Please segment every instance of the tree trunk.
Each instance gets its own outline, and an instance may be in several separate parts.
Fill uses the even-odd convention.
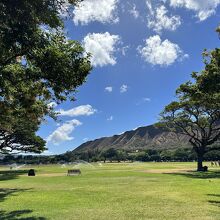
[[[203,153],[198,153],[197,157],[198,155],[197,164],[197,171],[204,171],[203,166]]]

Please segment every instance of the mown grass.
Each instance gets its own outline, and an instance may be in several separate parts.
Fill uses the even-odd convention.
[[[158,220],[162,219],[185,220],[220,220],[220,169],[216,168],[206,173],[199,173],[191,171],[195,168],[195,163],[135,163],[103,164],[98,163],[90,165],[69,165],[65,167],[61,167],[61,165],[47,166],[31,166],[37,170],[37,176],[33,177],[29,177],[25,174],[30,167],[24,167],[17,171],[10,171],[8,167],[0,167],[0,219],[45,220],[45,219],[62,220],[79,220],[84,219],[89,220],[118,219],[116,220],[139,219],[154,219]],[[79,176],[66,176],[66,171],[72,168],[80,168],[83,173]]]

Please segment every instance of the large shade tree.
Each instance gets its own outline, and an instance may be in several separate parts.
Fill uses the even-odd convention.
[[[73,7],[79,2],[75,0],[0,0],[0,153],[17,152],[21,151],[28,152],[35,152],[39,153],[45,150],[45,141],[40,137],[35,134],[45,116],[55,117],[53,106],[47,105],[52,101],[58,103],[62,102],[68,99],[73,100],[77,87],[81,85],[85,80],[91,69],[89,55],[85,53],[84,49],[79,42],[73,40],[69,40],[63,30],[65,16],[68,16],[68,7]]]
[[[204,56],[205,69],[201,73],[196,72],[192,73],[193,82],[188,82],[181,85],[176,92],[178,100],[171,103],[165,107],[165,109],[161,115],[161,121],[163,125],[165,125],[172,130],[184,135],[188,136],[190,142],[197,155],[198,160],[197,163],[197,171],[204,171],[203,162],[204,154],[212,150],[216,150],[216,148],[211,146],[220,139],[220,49],[215,49],[209,53],[205,51]]]

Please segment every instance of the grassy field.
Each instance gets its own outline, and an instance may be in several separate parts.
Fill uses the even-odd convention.
[[[96,164],[89,164],[69,165],[64,167],[60,165],[49,166],[31,166],[37,170],[37,177],[27,177],[25,169],[31,168],[26,166],[16,170],[9,171],[9,167],[0,167],[0,220],[8,219],[37,220],[43,219],[60,220],[96,220],[108,220],[153,219],[162,220],[166,219],[181,220],[220,220],[220,169],[216,168],[206,173],[200,173],[192,172],[196,165],[195,163],[134,163],[104,164],[98,163]],[[66,176],[66,171],[72,168],[80,168],[83,173],[79,176]]]

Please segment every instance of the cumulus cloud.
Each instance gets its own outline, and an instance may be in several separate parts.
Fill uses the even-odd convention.
[[[220,4],[220,0],[170,0],[170,6],[175,7],[183,7],[187,9],[195,11],[196,15],[200,21],[206,20],[207,18],[216,13],[216,10],[219,4]]]
[[[171,42],[167,39],[163,41],[161,39],[159,35],[154,35],[156,36],[152,36],[147,39],[146,39],[144,47],[140,46],[139,45],[138,50],[143,59],[147,62],[154,65],[168,66],[172,64],[176,61],[178,60],[182,60],[183,58],[188,57],[188,55],[183,53],[183,52],[177,44]]]
[[[154,30],[155,32],[160,33],[163,29],[168,30],[174,31],[175,30],[181,25],[181,21],[180,16],[168,16],[168,11],[164,5],[162,5],[158,7],[154,10],[152,7],[151,3],[148,1],[147,5],[150,12],[147,22],[148,28],[150,28]]]
[[[120,87],[120,93],[124,93],[127,92],[128,88],[128,86],[124,84]]]
[[[70,136],[73,130],[78,126],[82,125],[83,124],[79,121],[75,119],[66,122],[55,130],[52,134],[47,137],[46,141],[48,142],[52,142],[53,144],[58,145],[63,142],[65,141],[69,141],[75,139],[71,136]]]
[[[133,4],[132,8],[128,11],[135,19],[139,18],[140,15],[138,10],[137,9],[135,4]]]
[[[150,102],[152,100],[150,98],[146,97],[145,96],[142,100],[145,102]]]
[[[117,35],[111,35],[111,34],[107,32],[105,33],[90,33],[84,38],[83,43],[84,47],[86,51],[87,52],[91,53],[91,62],[93,66],[101,66],[101,67],[109,64],[111,65],[115,65],[116,63],[116,58],[114,55],[115,50],[116,52],[116,47],[117,45],[120,41],[120,37]]]
[[[48,108],[53,108],[57,107],[57,103],[55,102],[49,102],[51,103],[47,104]]]
[[[151,102],[151,98],[145,97],[144,97],[136,103],[136,105],[140,105],[146,103],[147,102]]]
[[[146,0],[146,4],[149,11],[149,13],[152,17],[154,14],[154,10],[152,6],[151,0]]]
[[[115,118],[113,116],[109,116],[111,117],[107,118],[107,121],[111,121]]]
[[[73,20],[76,25],[80,24],[85,25],[91,22],[97,21],[103,23],[115,23],[119,21],[119,19],[117,15],[117,10],[118,0],[85,0],[80,3],[75,8],[73,12],[74,15]]]
[[[113,87],[109,86],[105,88],[105,91],[110,92],[111,92],[113,91]]]
[[[69,17],[70,13],[69,8],[70,10],[71,5],[68,0],[62,0],[62,4],[60,4],[60,7],[59,12],[62,17]],[[59,3],[61,3],[61,0],[58,0]]]
[[[90,105],[82,105],[80,106],[79,106],[69,110],[64,110],[62,109],[58,111],[59,115],[62,116],[68,116],[72,117],[83,116],[88,116],[92,115],[98,111],[95,109]]]
[[[41,155],[54,155],[55,153],[48,150],[44,151]]]
[[[88,138],[83,138],[84,143],[85,142],[89,140]]]
[[[121,50],[122,55],[125,56],[127,52],[130,48],[131,47],[127,45],[127,46],[122,47]]]

